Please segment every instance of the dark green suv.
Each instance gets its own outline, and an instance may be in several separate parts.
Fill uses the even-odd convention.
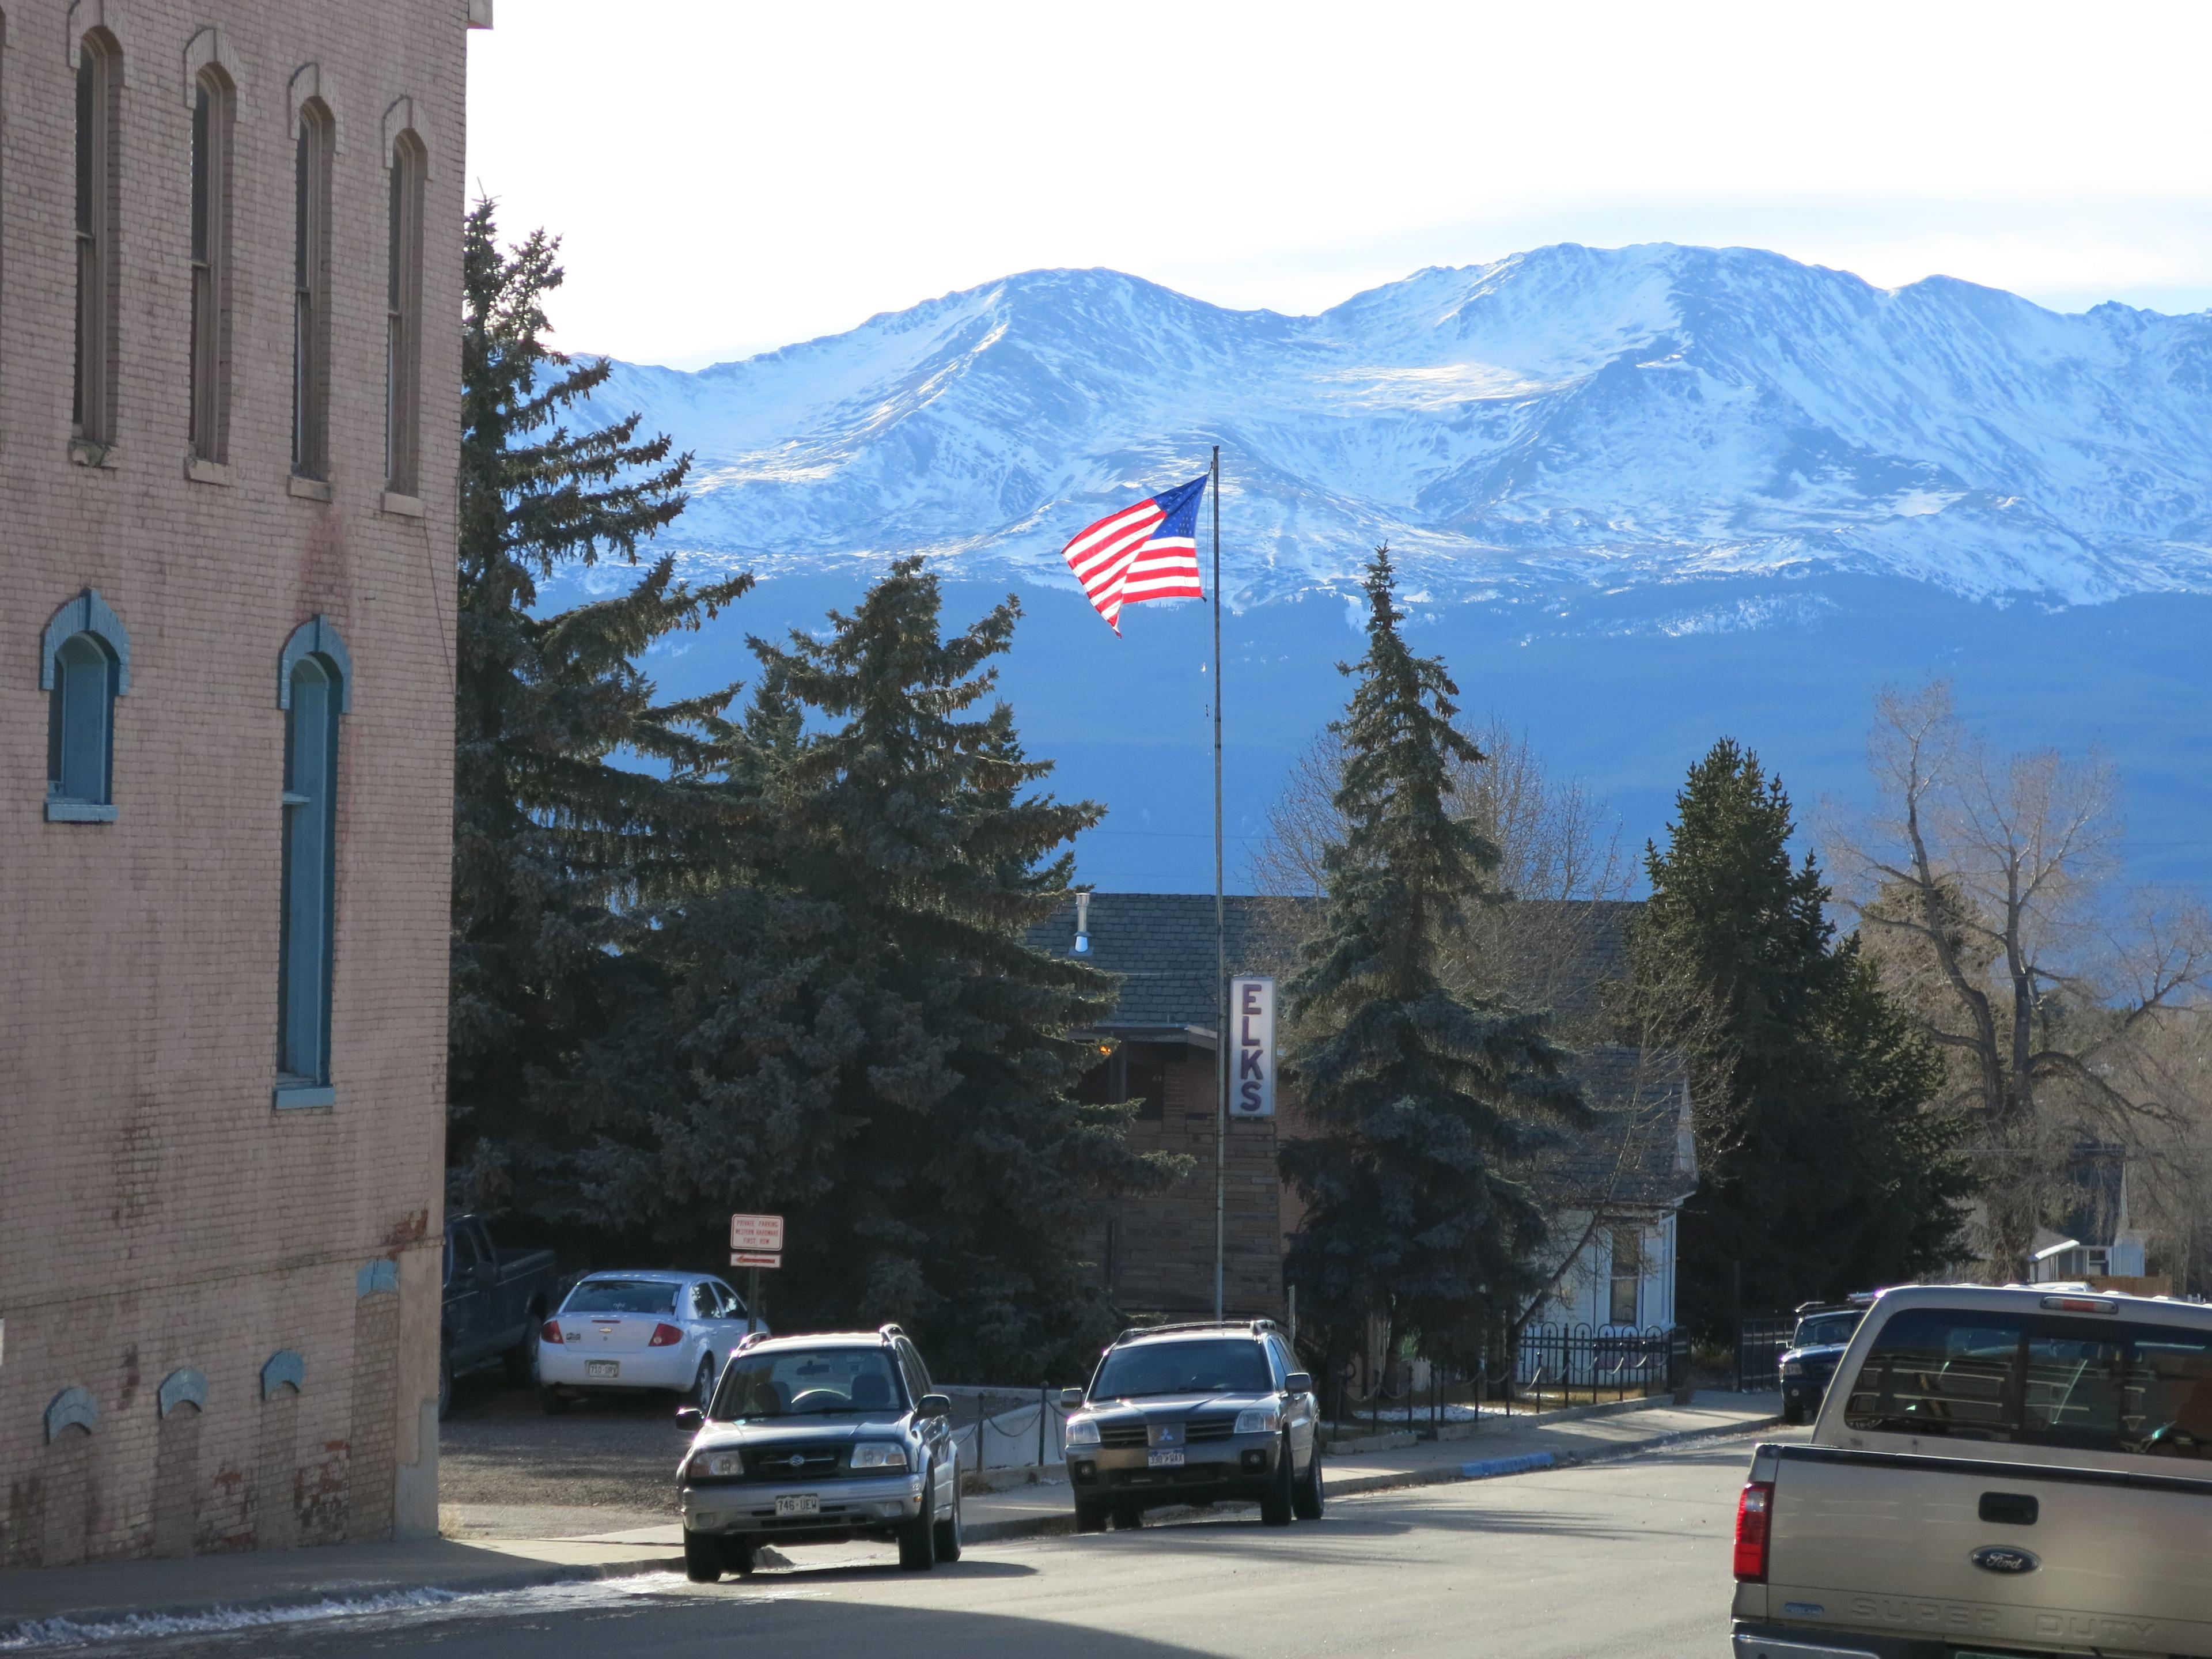
[[[1079,1530],[1138,1526],[1146,1508],[1234,1500],[1256,1501],[1268,1525],[1322,1516],[1324,1486],[1316,1431],[1317,1409],[1310,1377],[1299,1369],[1273,1322],[1256,1320],[1231,1323],[1181,1324],[1125,1331],[1104,1352],[1088,1389],[1064,1389],[1060,1402],[1074,1410],[1066,1425],[1065,1453]]]

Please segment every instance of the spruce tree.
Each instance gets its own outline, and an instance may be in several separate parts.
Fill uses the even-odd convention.
[[[1284,1144],[1279,1160],[1308,1206],[1285,1267],[1334,1359],[1360,1344],[1368,1322],[1379,1317],[1390,1340],[1413,1334],[1433,1358],[1470,1363],[1495,1329],[1540,1287],[1534,1258],[1547,1233],[1544,1214],[1512,1167],[1584,1115],[1577,1091],[1559,1076],[1564,1054],[1547,1036],[1547,1018],[1496,998],[1455,997],[1439,977],[1439,942],[1460,930],[1470,907],[1490,902],[1498,849],[1446,810],[1453,765],[1480,763],[1480,752],[1455,726],[1456,689],[1440,660],[1413,654],[1402,638],[1388,548],[1379,549],[1366,574],[1368,651],[1347,672],[1358,682],[1338,732],[1346,754],[1335,803],[1345,832],[1323,854],[1328,889],[1322,919],[1286,992],[1295,1041],[1285,1068],[1321,1133]]]
[[[1677,1284],[1685,1321],[1709,1337],[1728,1334],[1736,1307],[1765,1311],[1892,1282],[1940,1263],[1954,1242],[1966,1176],[1954,1155],[1957,1126],[1923,1109],[1940,1083],[1940,1061],[1883,991],[1853,939],[1838,943],[1825,909],[1830,894],[1813,856],[1793,860],[1788,844],[1795,830],[1788,796],[1753,755],[1724,738],[1690,770],[1665,849],[1646,848],[1651,897],[1630,939],[1638,982],[1678,1005],[1649,1010],[1660,1034],[1676,1030],[1706,1074],[1729,1077],[1723,1097],[1698,1101],[1701,1183],[1683,1210]]]
[[[1006,1378],[1074,1361],[1113,1322],[1085,1256],[1103,1191],[1154,1185],[1166,1170],[1130,1151],[1124,1133],[1132,1108],[1079,1105],[1072,1092],[1085,1057],[1068,1031],[1111,1006],[1111,981],[1085,965],[1030,951],[1024,933],[1061,902],[1073,865],[1063,848],[1101,809],[1033,793],[1052,767],[1024,756],[1009,709],[989,702],[1019,609],[1011,598],[964,631],[941,635],[939,585],[918,558],[902,559],[820,639],[795,630],[785,644],[753,641],[763,671],[745,722],[743,787],[756,793],[760,829],[748,878],[690,897],[664,917],[653,944],[662,1020],[632,1047],[605,1055],[604,1076],[645,1085],[659,1101],[650,1120],[607,1132],[588,1165],[598,1204],[647,1218],[659,1237],[705,1249],[701,1221],[741,1203],[787,1215],[786,1262],[773,1287],[782,1319],[836,1325],[897,1320],[922,1337],[938,1367]]]
[[[548,615],[539,611],[540,582],[611,557],[635,564],[642,545],[682,512],[690,456],[671,457],[667,437],[638,438],[638,418],[579,423],[577,405],[607,379],[605,360],[576,363],[549,344],[544,298],[562,283],[556,242],[541,231],[503,252],[488,199],[466,219],[458,626],[449,1153],[464,1201],[561,1207],[539,1180],[519,1181],[520,1167],[541,1171],[575,1133],[544,1114],[544,1085],[572,1071],[588,1042],[607,1038],[648,902],[715,865],[729,842],[732,797],[697,781],[731,764],[732,736],[721,717],[731,693],[662,702],[638,659],[672,630],[695,629],[750,586],[744,574],[693,588],[675,579],[672,557],[653,561],[626,592]]]

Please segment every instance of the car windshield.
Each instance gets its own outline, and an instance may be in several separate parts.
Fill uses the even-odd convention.
[[[564,1313],[617,1313],[664,1315],[674,1312],[677,1286],[668,1282],[622,1279],[588,1279],[576,1285],[562,1307]]]
[[[1104,1399],[1187,1394],[1267,1393],[1274,1388],[1272,1372],[1260,1343],[1249,1338],[1140,1343],[1115,1349],[1107,1355],[1090,1390],[1091,1399]]]
[[[1839,1346],[1848,1342],[1862,1316],[1860,1313],[1854,1311],[1808,1317],[1800,1322],[1793,1340],[1793,1346],[1799,1348],[1829,1346]]]
[[[889,1356],[882,1349],[847,1346],[738,1352],[726,1367],[708,1415],[721,1420],[901,1411],[905,1407]]]

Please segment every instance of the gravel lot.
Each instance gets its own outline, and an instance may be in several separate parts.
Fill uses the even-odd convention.
[[[556,1531],[604,1531],[667,1522],[676,1516],[674,1469],[690,1437],[675,1421],[673,1396],[653,1395],[636,1400],[583,1400],[560,1418],[544,1416],[534,1392],[513,1387],[496,1371],[459,1379],[441,1437],[441,1509],[445,1532],[453,1536],[545,1535],[549,1524]]]

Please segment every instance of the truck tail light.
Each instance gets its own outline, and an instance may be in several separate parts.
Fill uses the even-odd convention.
[[[647,1344],[648,1346],[665,1346],[678,1345],[683,1340],[684,1334],[680,1328],[665,1322],[657,1323]]]
[[[1768,1570],[1768,1550],[1773,1489],[1772,1482],[1756,1481],[1747,1484],[1741,1493],[1736,1519],[1734,1550],[1734,1577],[1741,1583],[1766,1583]]]
[[[562,1344],[563,1340],[561,1329],[556,1321],[549,1320],[541,1327],[540,1336],[544,1341],[556,1345]]]

